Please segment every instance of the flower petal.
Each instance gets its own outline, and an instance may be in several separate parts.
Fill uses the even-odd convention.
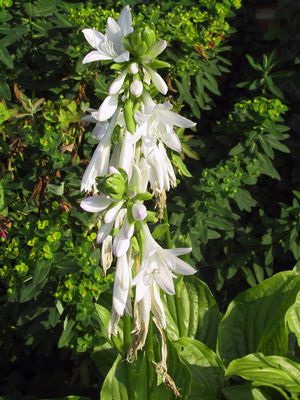
[[[167,109],[165,109],[162,111],[160,112],[164,115],[162,117],[164,122],[169,125],[174,125],[178,127],[188,128],[197,125],[194,122],[184,117],[183,117],[176,113]]]
[[[134,224],[129,224],[129,223],[126,217],[120,230],[116,236],[115,237],[113,242],[113,246],[112,250],[114,255],[117,257],[119,257],[125,254],[129,248],[131,239],[132,235],[133,237],[134,229]]]
[[[98,195],[95,195],[87,198],[81,201],[80,205],[85,211],[94,213],[103,211],[104,210],[111,204],[112,200],[106,196],[102,195],[96,196]]]
[[[109,210],[108,210],[104,216],[104,221],[106,224],[109,223],[113,222],[116,219],[117,215],[121,208],[124,202],[124,200],[119,202],[116,205]]]
[[[161,41],[156,42],[149,50],[147,54],[148,57],[148,55],[152,57],[153,60],[155,58],[164,51],[167,46],[167,41],[163,40],[159,40]]]
[[[179,258],[175,256],[171,255],[165,258],[165,259],[169,269],[173,272],[183,275],[192,275],[196,273],[196,270],[187,263]]]
[[[129,51],[125,50],[127,51],[125,51],[113,59],[116,62],[125,62],[129,61],[130,57],[130,55]]]
[[[128,262],[126,254],[118,258],[116,268],[115,280],[113,290],[113,306],[118,315],[122,316],[124,312],[129,294],[131,283],[130,285],[131,279],[130,268]]]
[[[106,134],[109,127],[109,123],[106,121],[103,123],[97,123],[93,130],[91,134],[91,138],[92,137],[97,140],[100,141],[104,138],[105,134]]]
[[[113,81],[109,88],[109,94],[112,95],[117,94],[121,89],[124,83],[127,73],[127,69],[126,69]]]
[[[117,110],[118,104],[118,96],[116,93],[115,95],[111,95],[107,96],[99,108],[97,117],[99,121],[105,121],[109,119],[115,112]]]
[[[100,60],[109,60],[112,58],[108,55],[106,55],[97,51],[91,51],[85,56],[82,62],[84,64]]]
[[[97,234],[97,236],[96,240],[97,244],[100,244],[107,238],[111,231],[113,227],[113,222],[112,222],[108,224],[102,224]]]
[[[181,148],[182,149],[180,140],[177,135],[174,132],[170,131],[171,132],[164,131],[161,136],[161,140],[171,149],[177,152],[181,152]]]
[[[100,32],[94,29],[83,29],[82,32],[84,34],[85,38],[88,42],[93,48],[97,48],[101,42],[102,42],[105,40],[105,36]]]
[[[126,36],[128,34],[132,31],[132,18],[130,8],[128,4],[126,7],[124,7],[119,16],[118,20],[118,24],[122,30],[124,35]]]
[[[99,143],[88,166],[85,171],[82,180],[81,187],[81,191],[90,192],[92,189],[97,192],[96,181],[96,177],[100,176],[104,176],[107,172],[109,163],[110,150],[111,146],[111,135],[107,133],[103,139]]]
[[[176,248],[168,249],[164,250],[170,253],[175,256],[184,255],[189,253],[193,250],[192,249],[191,247],[187,248]]]
[[[161,76],[155,71],[151,68],[147,66],[145,66],[146,71],[148,72],[150,76],[154,86],[156,87],[158,91],[165,95],[168,91],[168,88],[165,82]]]

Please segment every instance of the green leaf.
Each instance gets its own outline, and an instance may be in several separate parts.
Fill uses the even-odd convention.
[[[0,61],[2,61],[8,68],[12,69],[14,65],[13,62],[12,58],[8,51],[6,47],[2,46],[0,48]]]
[[[251,381],[257,386],[270,386],[278,390],[282,393],[282,389],[292,394],[300,394],[300,364],[287,358],[278,356],[265,356],[260,353],[256,354],[250,354],[242,358],[232,361],[228,366],[226,370],[226,377],[239,376],[247,380]]]
[[[300,348],[300,292],[299,292],[296,298],[296,300],[294,304],[289,308],[286,314],[285,319],[286,322],[290,331],[294,333],[297,339],[298,345]]]
[[[180,94],[184,102],[186,102],[190,107],[194,115],[198,118],[200,118],[200,112],[199,108],[197,104],[198,103],[193,100],[193,96],[190,90],[190,80],[188,76],[184,76],[181,81],[175,79],[176,84]]]
[[[1,79],[0,80],[0,97],[4,98],[6,100],[10,101],[11,99],[11,92],[9,86],[5,80]]]
[[[250,385],[248,384],[245,384],[241,385],[236,385],[225,387],[221,390],[227,400],[271,400],[271,398],[267,397],[260,389],[254,388]]]
[[[257,154],[257,155],[260,165],[262,169],[263,173],[275,179],[280,180],[280,176],[274,167],[271,161],[267,156],[260,153]]]
[[[152,237],[157,240],[158,239],[162,239],[165,235],[169,228],[169,224],[165,223],[157,226],[152,233]]]
[[[186,277],[185,280],[181,279],[176,282],[176,296],[165,296],[164,300],[167,317],[167,330],[169,337],[175,340],[181,337],[185,336],[198,339],[211,348],[215,348],[218,326],[221,316],[215,299],[207,285],[196,277]]]
[[[51,267],[51,262],[42,260],[42,261],[37,262],[33,275],[32,280],[32,282],[27,285],[23,285],[21,289],[20,302],[26,302],[37,296],[40,292],[47,282],[47,278],[49,274]]]
[[[186,177],[192,177],[191,173],[188,170],[186,165],[180,156],[180,155],[173,153],[172,154],[172,160],[174,164],[178,170],[179,174]]]
[[[43,17],[52,15],[56,9],[56,0],[51,0],[51,2],[50,2],[47,0],[38,0],[35,2],[35,6],[37,7],[35,14],[36,17]]]
[[[61,335],[59,339],[58,346],[58,348],[61,348],[67,346],[75,335],[73,328],[75,324],[75,321],[71,319],[69,321],[67,317],[66,318],[64,322],[64,330]]]
[[[111,316],[109,311],[104,307],[99,304],[95,303],[95,309],[96,313],[95,317],[98,321],[100,325],[100,330],[99,335],[106,339],[107,341],[111,342],[111,341],[108,335],[108,328]],[[112,340],[113,343],[115,348],[121,353],[123,352],[123,330],[122,323],[120,322],[118,330],[118,335],[113,337]]]
[[[172,344],[176,349],[179,357],[185,364],[189,370],[192,376],[191,391],[188,400],[194,400],[198,399],[205,400],[219,400],[221,397],[221,391],[224,374],[224,367],[221,361],[215,353],[201,342],[191,338],[182,338],[172,343]]]
[[[60,185],[48,184],[47,187],[48,191],[52,193],[53,193],[58,196],[62,196],[64,193],[64,183],[63,181]]]
[[[235,147],[230,150],[229,155],[231,156],[235,156],[243,152],[244,152],[245,149],[243,144],[242,143],[238,143]]]
[[[272,148],[268,142],[265,137],[260,134],[258,134],[258,139],[263,149],[268,157],[272,159],[274,158],[274,153],[272,149]]]
[[[250,212],[252,207],[253,207],[257,204],[256,200],[253,199],[248,191],[245,189],[238,188],[236,193],[234,197],[234,199],[238,205],[240,209],[241,210],[245,210],[249,212]]]
[[[248,54],[246,54],[246,57],[249,63],[255,71],[256,70],[261,72],[265,72],[264,71],[261,65],[253,59],[253,57]]]
[[[205,72],[204,74],[205,78],[203,79],[203,83],[206,88],[214,94],[219,95],[221,95],[220,91],[219,91],[217,82],[215,78],[214,78],[212,74],[208,73]]]
[[[218,353],[226,364],[232,360],[254,352],[262,352],[267,355],[272,354],[285,355],[288,348],[288,332],[285,325],[285,315],[290,306],[294,303],[297,294],[300,289],[300,275],[293,271],[285,271],[277,274],[261,283],[255,287],[249,289],[237,296],[230,304],[219,326],[218,339]]]
[[[145,353],[139,353],[138,360],[132,363],[122,360],[122,356],[118,355],[113,365],[105,379],[102,387],[100,396],[101,400],[120,400],[143,399],[148,399],[147,362]]]

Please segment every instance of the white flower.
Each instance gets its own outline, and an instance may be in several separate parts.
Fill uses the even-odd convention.
[[[131,257],[125,254],[117,259],[116,270],[114,285],[113,290],[113,301],[110,320],[108,328],[108,334],[110,338],[112,335],[116,336],[117,334],[118,323],[121,317],[125,312],[131,316],[131,304],[130,300],[131,280]]]
[[[135,61],[134,63],[131,63],[129,69],[131,73],[131,74],[135,74],[138,73],[139,69],[138,65]]]
[[[85,211],[94,213],[101,212],[108,208],[111,203],[112,203],[112,199],[107,196],[103,195],[96,195],[88,197],[81,201],[80,205]]]
[[[129,60],[129,52],[124,49],[122,42],[123,38],[133,31],[131,14],[129,6],[126,6],[121,12],[117,22],[112,18],[108,18],[106,30],[106,34],[103,34],[94,29],[85,29],[82,31],[87,41],[95,50],[87,54],[83,60],[83,63],[87,63],[100,60],[113,60],[116,62],[124,62]]]
[[[164,51],[167,46],[167,42],[165,40],[161,40],[157,42],[147,51],[147,54],[142,57],[143,64],[144,63],[151,63],[153,60],[154,59]]]
[[[116,112],[118,105],[118,94],[114,94],[106,97],[98,109],[97,118],[98,121],[107,121]]]
[[[131,344],[128,354],[127,359],[128,361],[132,361],[136,359],[138,350],[142,349],[145,344],[147,336],[149,326],[150,316],[150,311],[152,312],[154,321],[158,328],[162,329],[166,329],[166,320],[165,311],[160,297],[159,290],[155,281],[152,276],[150,282],[142,298],[138,300],[136,298],[134,306],[134,328],[132,332],[134,337]]]
[[[106,175],[108,170],[110,156],[111,144],[111,138],[119,113],[117,109],[113,117],[109,123],[105,128],[101,124],[97,128],[97,123],[95,129],[99,129],[99,132],[96,131],[95,136],[101,137],[98,145],[89,164],[84,173],[82,180],[81,187],[81,191],[85,191],[88,192],[93,191],[97,194],[96,179],[97,177]],[[94,117],[92,113],[92,117],[97,121]]]
[[[112,83],[109,88],[109,94],[112,95],[117,94],[121,89],[125,81],[127,74],[127,69],[121,72],[121,73]]]
[[[142,147],[142,151],[145,157],[145,162],[148,164],[149,178],[151,188],[155,191],[161,192],[165,190],[169,191],[171,187],[176,187],[176,178],[174,170],[163,145],[160,141],[158,145],[154,144],[150,145],[149,146],[143,143]]]
[[[151,80],[153,84],[157,89],[158,91],[165,95],[168,91],[168,88],[165,82],[161,76],[149,66],[144,65],[144,70],[143,68],[144,75],[144,79],[145,83],[150,84],[150,82]]]
[[[143,86],[142,82],[136,79],[131,83],[130,87],[130,91],[132,95],[136,97],[140,97],[143,92]]]
[[[130,246],[131,239],[134,233],[134,224],[129,222],[127,218],[127,216],[125,216],[123,223],[121,228],[115,237],[114,237],[112,249],[113,254],[117,257],[121,257],[122,256],[126,253]]]
[[[173,281],[173,273],[177,273],[183,275],[190,275],[196,272],[189,264],[177,257],[179,255],[188,254],[191,250],[191,248],[186,248],[164,249],[154,240],[147,225],[148,224],[143,224],[142,230],[144,237],[144,251],[142,263],[139,272],[133,280],[132,284],[136,286],[136,301],[139,302],[146,294],[149,289],[152,279],[153,279],[162,290],[168,294],[174,295],[175,293]]]
[[[132,214],[134,219],[138,221],[143,221],[147,216],[147,210],[145,206],[145,205],[140,202],[137,202],[133,205],[132,210]]]
[[[121,316],[123,315],[128,299],[131,286],[131,269],[127,257],[126,253],[118,258],[116,266],[116,271],[113,292],[113,306],[118,315]]]
[[[143,112],[137,111],[134,115],[139,126],[138,131],[139,135],[143,137],[144,142],[147,144],[155,143],[159,138],[170,148],[178,152],[181,152],[181,144],[177,135],[174,131],[174,126],[185,128],[189,128],[196,125],[194,122],[172,111],[171,112],[172,106],[168,101],[162,104],[156,104],[148,93],[144,91],[143,98]]]

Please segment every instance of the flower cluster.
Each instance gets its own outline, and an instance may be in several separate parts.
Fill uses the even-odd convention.
[[[155,31],[146,26],[132,27],[132,19],[129,6],[125,6],[116,22],[113,18],[108,18],[105,35],[93,29],[83,29],[86,40],[94,49],[84,57],[83,63],[88,63],[101,60],[110,60],[115,62],[114,67],[118,74],[109,87],[107,96],[98,109],[88,109],[89,114],[83,120],[96,124],[91,134],[99,143],[83,176],[81,190],[87,192],[88,196],[81,202],[81,206],[86,212],[100,213],[100,226],[97,237],[97,243],[102,245],[102,265],[105,272],[112,264],[114,255],[116,259],[116,269],[113,293],[113,299],[109,335],[116,335],[120,318],[126,313],[134,316],[133,338],[131,351],[133,355],[145,345],[151,313],[154,321],[160,330],[166,328],[166,317],[159,290],[171,295],[175,293],[173,280],[176,274],[189,275],[196,271],[177,256],[191,252],[190,248],[163,249],[152,237],[147,223],[153,221],[153,212],[148,211],[144,202],[151,199],[153,195],[162,195],[176,185],[175,173],[166,148],[177,152],[181,152],[181,143],[173,127],[190,128],[196,124],[172,111],[172,106],[168,101],[161,104],[154,101],[150,94],[156,91],[166,95],[168,88],[161,76],[156,72],[157,68],[168,67],[167,63],[157,60],[157,56],[166,48],[167,44],[164,40],[156,41]],[[133,313],[132,308],[131,294],[135,287],[135,297]]]

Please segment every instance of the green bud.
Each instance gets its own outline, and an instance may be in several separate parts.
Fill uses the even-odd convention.
[[[156,41],[156,36],[155,32],[150,28],[151,27],[145,26],[143,31],[142,32],[142,38],[143,40],[146,44],[148,48],[148,49],[152,47]]]
[[[134,105],[133,101],[131,99],[127,99],[125,102],[124,107],[124,117],[127,129],[130,133],[135,133],[136,127],[136,125],[134,117],[134,113],[133,109]]]
[[[145,55],[154,44],[156,41],[156,35],[153,29],[149,28],[151,27],[144,25],[135,29],[134,31],[129,38],[130,44],[130,49],[129,46],[129,42],[123,43],[125,47],[126,48],[130,51],[137,57],[141,57]]]
[[[122,200],[124,198],[127,191],[127,178],[126,174],[119,173],[115,173],[115,174],[104,176],[106,177],[100,178],[98,179],[99,183],[99,188],[101,192],[105,194],[118,201]]]

